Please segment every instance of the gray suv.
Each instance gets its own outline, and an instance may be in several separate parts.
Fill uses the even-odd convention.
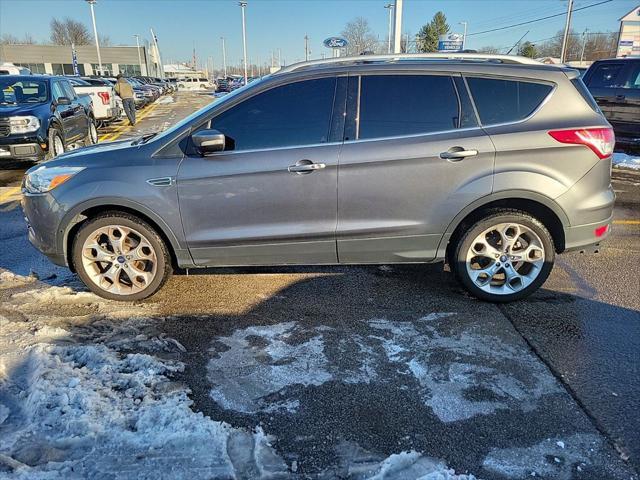
[[[23,206],[31,242],[56,264],[69,266],[97,294],[109,299],[136,300],[155,294],[175,268],[259,265],[421,263],[446,261],[467,291],[483,300],[503,302],[524,298],[541,286],[551,272],[555,254],[596,244],[609,234],[615,197],[609,180],[614,133],[574,69],[522,63],[515,57],[437,59],[403,55],[345,58],[296,64],[227,95],[163,132],[136,139],[97,145],[70,152],[25,173]]]

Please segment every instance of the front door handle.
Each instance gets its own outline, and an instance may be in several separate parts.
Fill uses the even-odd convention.
[[[479,152],[476,150],[465,150],[460,147],[455,147],[439,154],[440,158],[448,160],[455,161],[461,160],[468,157],[476,156]]]
[[[317,170],[324,169],[327,165],[323,163],[314,163],[309,160],[302,160],[293,165],[289,166],[288,169],[289,173],[306,174],[311,173]]]

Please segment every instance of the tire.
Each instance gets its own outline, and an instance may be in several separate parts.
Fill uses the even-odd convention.
[[[156,293],[164,284],[172,273],[171,258],[166,244],[153,227],[133,215],[121,212],[107,212],[89,220],[80,227],[73,241],[72,252],[73,266],[84,284],[93,292],[106,299],[122,301],[133,301],[145,299]]]
[[[547,279],[553,267],[555,256],[555,248],[553,239],[545,226],[537,219],[524,211],[505,209],[488,211],[486,216],[480,220],[463,228],[454,247],[451,267],[457,279],[468,292],[481,300],[498,303],[505,303],[525,298],[537,290]]]
[[[49,148],[45,156],[45,160],[50,160],[61,154],[65,152],[66,150],[63,137],[61,131],[56,127],[50,127],[48,134],[48,144]]]
[[[93,145],[98,143],[98,133],[96,123],[93,118],[89,117],[88,120],[89,124],[88,127],[88,131],[87,135],[84,140],[84,145],[87,146]]]

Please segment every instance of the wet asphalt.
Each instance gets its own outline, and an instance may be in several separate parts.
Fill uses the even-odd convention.
[[[158,332],[177,339],[187,350],[180,357],[187,366],[179,378],[190,387],[195,409],[236,426],[254,428],[259,425],[274,438],[275,449],[304,476],[345,477],[356,467],[404,450],[416,450],[443,460],[459,473],[470,472],[482,478],[529,478],[533,472],[544,478],[636,478],[640,457],[640,225],[632,222],[640,219],[640,173],[614,170],[613,182],[618,198],[614,217],[620,222],[596,254],[569,253],[561,256],[544,288],[526,300],[503,306],[482,303],[466,295],[442,265],[417,266],[218,269],[174,275],[161,292],[146,302],[156,313]],[[11,197],[0,204],[0,267],[22,275],[35,274],[46,283],[77,285],[76,278],[64,269],[54,268],[28,244],[17,198]],[[172,104],[159,105],[133,129],[117,128],[102,133],[107,138],[135,136],[171,124],[212,99],[203,95],[182,95]],[[25,167],[19,163],[0,170],[0,195],[18,185]]]

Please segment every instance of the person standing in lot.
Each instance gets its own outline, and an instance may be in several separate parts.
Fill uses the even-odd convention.
[[[134,94],[133,89],[131,85],[122,75],[123,74],[118,74],[116,83],[115,88],[116,93],[120,96],[123,102],[123,107],[131,125],[135,125],[136,121],[135,116],[135,105]]]

